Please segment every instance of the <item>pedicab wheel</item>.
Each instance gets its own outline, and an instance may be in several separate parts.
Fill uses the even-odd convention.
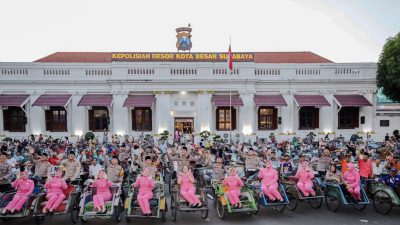
[[[275,210],[280,213],[282,213],[285,209],[286,208],[285,204],[279,204],[281,205],[277,205],[273,207],[274,209]]]
[[[171,211],[172,221],[175,222],[177,217],[177,209],[178,205],[177,207],[175,200],[173,196],[171,196]]]
[[[373,199],[373,205],[375,209],[379,214],[386,215],[390,213],[392,209],[392,200],[390,196],[386,191],[382,190],[377,190],[379,191],[375,192]]]
[[[117,221],[115,222],[120,222],[121,220],[120,210],[119,205],[115,206],[114,207],[114,219]]]
[[[253,213],[254,215],[258,214],[258,213],[260,210],[260,200],[259,193],[255,193],[254,200],[256,208],[256,209]]]
[[[71,220],[73,224],[76,224],[79,220],[79,199],[80,198],[76,197],[74,198],[73,198],[71,206],[72,207],[70,213]]]
[[[37,225],[38,225],[42,224],[45,218],[44,216],[38,216],[40,217],[35,217],[35,221]]]
[[[326,205],[329,210],[333,212],[337,212],[340,208],[341,206],[341,202],[338,195],[338,192],[334,190],[331,189],[327,191],[325,195]]]
[[[322,206],[323,200],[324,199],[319,197],[317,198],[312,198],[308,200],[309,205],[314,209],[318,209]]]
[[[81,216],[80,221],[82,224],[86,224],[87,223],[87,219],[86,219],[82,217]]]
[[[202,202],[203,206],[201,207],[207,207],[208,209],[208,198],[206,193],[203,189],[203,191],[201,191],[201,195],[203,200]],[[209,210],[207,209],[205,210],[201,210],[201,215],[203,219],[207,219],[208,217]]]
[[[221,200],[217,200],[217,203],[216,208],[218,217],[222,220],[224,219],[225,215],[226,211],[225,213],[225,206],[222,204]]]
[[[298,203],[298,199],[291,193],[287,193],[288,200],[289,202],[286,206],[287,209],[291,211],[292,211],[296,210]]]

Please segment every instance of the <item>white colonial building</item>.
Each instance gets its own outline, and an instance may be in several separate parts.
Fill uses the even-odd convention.
[[[232,76],[227,70],[226,53],[117,53],[59,52],[33,62],[0,63],[0,137],[25,137],[31,134],[42,134],[56,137],[81,135],[90,130],[101,134],[104,129],[112,133],[137,136],[142,133],[157,134],[167,129],[171,134],[175,129],[197,133],[207,130],[227,136],[231,125],[234,139],[241,141],[250,139],[266,137],[272,132],[279,138],[287,138],[294,135],[303,136],[310,132],[317,134],[348,137],[355,133],[363,135],[370,134],[380,140],[386,134],[400,127],[399,107],[382,107],[377,103],[376,63],[336,63],[310,52],[275,52],[235,53]],[[230,113],[230,106],[229,94],[232,90],[232,117]]]

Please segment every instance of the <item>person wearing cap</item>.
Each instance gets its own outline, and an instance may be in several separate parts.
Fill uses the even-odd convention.
[[[122,168],[123,167],[118,164],[118,159],[115,155],[111,160],[111,164],[107,158],[105,161],[105,167],[108,175],[108,179],[112,181],[114,183],[122,182],[124,173]]]
[[[137,159],[136,162],[141,168],[143,170],[144,168],[148,168],[149,169],[149,173],[152,178],[155,179],[157,171],[157,166],[161,161],[161,155],[159,150],[157,148],[156,151],[157,155],[157,159],[154,163],[153,160],[153,159],[151,155],[144,155],[144,152],[142,148],[139,149],[139,154]]]
[[[283,158],[283,163],[282,161],[280,168],[281,166],[281,170],[284,175],[288,175],[292,173],[294,171],[294,167],[293,163],[290,159],[290,156],[287,154],[285,154]]]
[[[0,156],[0,193],[2,193],[11,188],[10,179],[11,179],[13,175],[12,171],[12,167],[6,162],[6,156],[3,152]]]
[[[75,157],[75,153],[74,151],[70,151],[68,154],[68,158],[64,160],[59,164],[63,166],[64,166],[66,172],[64,177],[66,180],[70,180],[72,182],[76,180],[79,176],[81,167],[80,163]]]
[[[194,185],[195,180],[193,175],[191,171],[189,170],[188,166],[183,166],[182,172],[179,173],[177,182],[180,186],[180,193],[183,198],[187,201],[189,202],[190,207],[195,207],[199,208],[203,206],[199,198],[195,195],[196,189]]]
[[[112,197],[110,189],[109,188],[114,184],[109,180],[107,179],[107,175],[104,170],[100,170],[98,174],[95,176],[95,180],[92,184],[92,188],[96,188],[96,193],[97,194],[93,195],[93,199],[94,209],[98,209],[96,214],[104,214],[108,211],[107,210],[105,206],[105,202],[110,201]]]
[[[130,155],[130,153],[126,148],[125,144],[123,144],[120,149],[118,156],[118,160],[121,162],[125,157],[129,157]]]
[[[223,180],[223,184],[227,189],[226,194],[228,198],[231,205],[235,208],[242,208],[242,205],[240,201],[241,189],[242,188],[244,184],[242,180],[239,177],[235,168],[231,167],[228,171],[228,176]]]
[[[64,190],[67,189],[67,185],[64,179],[63,178],[63,171],[59,168],[56,172],[55,176],[53,177],[49,174],[46,182],[44,186],[44,187],[47,191],[46,197],[47,201],[45,205],[45,207],[43,207],[42,213],[45,214],[48,212],[52,214],[54,210],[55,210],[59,207],[62,202],[66,197],[65,193],[64,195]]]
[[[40,159],[34,159],[34,155],[35,151],[31,146],[29,149],[30,154],[29,157],[29,161],[32,162],[35,166],[34,179],[40,180],[44,182],[46,180],[49,169],[51,165],[48,161],[48,157],[47,153],[43,153],[39,158]]]
[[[387,185],[391,187],[398,197],[400,197],[400,175],[398,174],[398,170],[394,168],[391,168],[390,170],[390,174],[385,176],[378,181],[384,182]]]
[[[215,164],[213,164],[212,177],[212,181],[215,181],[212,183],[219,182],[225,177],[225,172],[223,166],[223,159],[219,157],[216,160]]]
[[[103,169],[101,165],[99,164],[98,163],[96,158],[92,158],[91,161],[89,168],[89,177],[93,177],[94,178],[99,172],[99,171]]]
[[[365,184],[367,179],[371,177],[372,177],[373,173],[372,162],[369,158],[369,154],[367,152],[363,152],[365,153],[363,154],[360,153],[358,161],[360,177],[361,177],[361,181],[364,185]]]
[[[179,155],[178,156],[177,149],[177,144],[175,144],[175,147],[174,151],[172,151],[172,149],[171,148],[167,149],[167,156],[169,161],[173,163],[174,167],[174,171],[172,175],[172,178],[175,179],[178,172],[182,171],[183,166],[190,166],[190,161],[188,151],[186,146],[183,146]],[[173,152],[177,155],[173,156],[172,155]]]
[[[317,170],[320,176],[325,176],[326,172],[327,170],[328,172],[331,163],[333,162],[329,149],[325,148],[321,153],[320,151],[320,157],[319,155],[317,166]]]
[[[28,173],[27,171],[23,171],[21,172],[20,173],[20,178],[18,178],[12,183],[12,187],[16,189],[17,189],[17,191],[13,198],[11,202],[8,203],[6,207],[2,210],[2,214],[3,216],[9,213],[13,214],[19,212],[27,201],[31,195],[34,189],[34,183],[32,180],[28,179]]]
[[[132,188],[133,189],[138,189],[138,192],[137,197],[138,203],[142,211],[142,215],[147,216],[151,216],[152,213],[150,207],[150,201],[153,197],[153,191],[152,191],[155,186],[155,183],[153,178],[150,174],[150,172],[149,167],[144,167],[146,168],[143,168],[142,174],[138,177]]]
[[[11,151],[7,151],[6,154],[7,162],[14,170],[16,167],[16,161],[12,156],[12,155]]]
[[[275,151],[271,151],[271,154],[269,158],[267,158],[268,160],[271,164],[273,169],[277,170],[278,168],[279,170],[280,162],[279,160],[278,160],[276,156],[276,152]]]
[[[240,156],[244,159],[245,163],[245,170],[246,168],[245,175],[247,177],[249,177],[253,175],[258,172],[258,169],[261,165],[260,160],[257,153],[251,148],[250,147],[246,155],[243,152],[242,148],[239,148],[239,152]]]
[[[279,185],[278,182],[278,178],[279,178],[277,170],[272,167],[272,163],[270,161],[266,160],[265,164],[265,168],[260,168],[258,176],[262,183],[261,188],[263,192],[267,197],[268,195],[268,199],[272,201],[277,201],[275,200],[283,201],[283,199],[278,189]]]

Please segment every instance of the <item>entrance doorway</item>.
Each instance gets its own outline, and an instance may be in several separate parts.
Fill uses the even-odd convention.
[[[194,130],[194,118],[192,117],[175,117],[175,130],[182,131],[183,134],[192,134]]]

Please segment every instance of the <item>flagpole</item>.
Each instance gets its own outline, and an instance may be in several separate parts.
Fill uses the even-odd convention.
[[[229,72],[229,98],[230,104],[229,102],[230,109],[229,107],[230,117],[230,127],[229,140],[229,144],[231,144],[232,136],[232,118],[233,120],[232,111],[232,82],[231,78],[232,74],[231,68],[228,68]],[[229,43],[230,53],[229,57],[231,57],[232,53],[231,55],[231,37],[229,37]],[[232,60],[234,59],[229,59]]]

